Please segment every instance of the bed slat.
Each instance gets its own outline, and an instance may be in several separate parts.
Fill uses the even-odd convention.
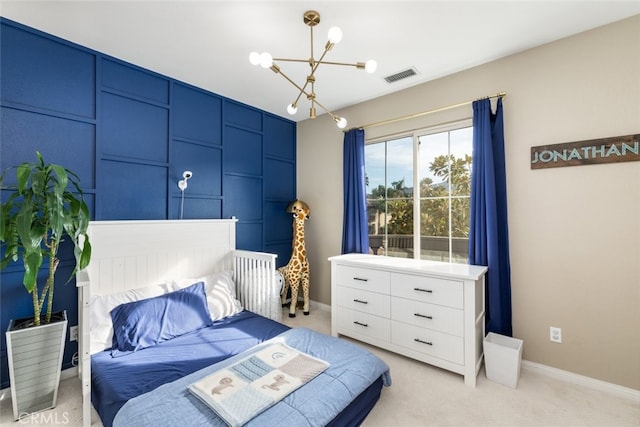
[[[282,312],[280,296],[281,284],[276,272],[276,254],[236,250],[232,252],[234,267],[234,280],[236,284],[236,293],[244,308],[253,312],[277,321],[281,321]]]

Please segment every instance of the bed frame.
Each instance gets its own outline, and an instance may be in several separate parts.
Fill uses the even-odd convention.
[[[90,223],[88,231],[92,247],[92,257],[88,268],[78,273],[76,279],[78,289],[79,317],[79,375],[82,385],[83,411],[83,426],[91,426],[91,367],[89,313],[91,294],[106,295],[132,289],[161,284],[173,279],[190,277],[194,278],[225,270],[233,270],[237,296],[245,309],[279,321],[282,314],[278,298],[278,305],[269,303],[274,294],[279,295],[279,283],[276,274],[276,254],[236,250],[235,230],[237,219],[224,220],[170,220],[148,221],[95,221]]]

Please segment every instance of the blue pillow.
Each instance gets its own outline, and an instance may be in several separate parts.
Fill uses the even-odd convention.
[[[199,282],[186,288],[155,297],[122,304],[113,309],[110,313],[112,320],[114,333],[113,337],[111,357],[119,357],[146,348],[212,324],[211,316],[208,309],[205,291],[204,282]]]

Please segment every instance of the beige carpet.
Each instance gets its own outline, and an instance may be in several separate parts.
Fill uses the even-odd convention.
[[[353,341],[368,348],[389,364],[393,383],[392,387],[383,389],[381,398],[364,423],[364,427],[461,426],[546,426],[640,427],[640,404],[635,400],[618,397],[604,392],[570,384],[560,380],[522,370],[517,390],[487,380],[483,371],[479,374],[477,388],[466,387],[461,376],[382,350]],[[0,402],[0,426],[40,425],[45,426],[65,425],[74,427],[82,425],[81,416],[80,381],[73,378],[61,382],[57,408],[17,422],[13,422],[10,397]],[[294,320],[283,316],[284,323],[293,326],[307,327],[325,333],[330,333],[330,312],[314,309],[309,316],[298,315]],[[102,426],[95,411],[92,417],[92,426]]]

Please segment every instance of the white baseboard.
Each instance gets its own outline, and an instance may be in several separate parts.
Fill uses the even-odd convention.
[[[559,369],[522,359],[521,368],[531,372],[561,380],[570,383],[601,391],[620,397],[632,400],[640,404],[640,391],[599,380]]]
[[[331,305],[329,305],[313,300],[310,299],[309,304],[310,302],[310,308],[317,309],[323,311],[331,311]],[[301,304],[303,300],[299,296],[298,300],[298,304]],[[288,298],[285,302],[285,304],[290,304],[290,298]]]
[[[331,306],[326,304],[322,303],[312,300],[310,300],[310,304],[314,309],[318,309],[324,311],[331,311]]]
[[[566,371],[522,359],[521,368],[535,373],[592,389],[605,392],[616,396],[628,399],[640,403],[640,390],[625,387]],[[310,302],[313,308],[325,311],[331,311],[331,306],[326,304],[311,300]]]

